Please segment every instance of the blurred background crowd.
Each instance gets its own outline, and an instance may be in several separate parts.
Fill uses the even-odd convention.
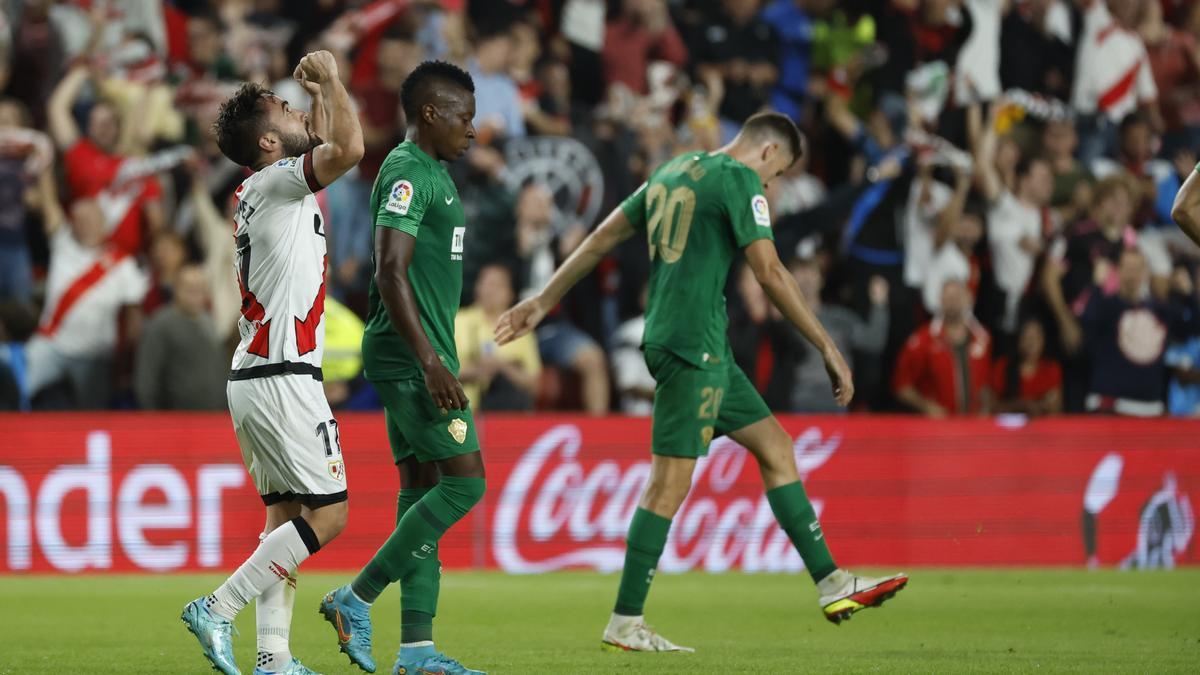
[[[1179,0],[0,0],[0,409],[221,409],[240,305],[230,221],[233,191],[248,173],[222,157],[210,129],[219,104],[243,80],[263,81],[298,108],[309,102],[290,74],[301,55],[316,48],[332,50],[358,108],[368,149],[360,167],[318,194],[329,236],[325,385],[334,407],[369,410],[379,403],[361,375],[360,345],[371,266],[370,188],[384,156],[406,133],[398,95],[405,76],[423,59],[444,59],[467,68],[476,82],[478,139],[470,154],[452,167],[470,226],[457,338],[468,395],[477,409],[649,413],[654,385],[639,353],[648,264],[645,242],[630,240],[572,292],[535,335],[498,349],[490,339],[493,323],[515,300],[538,290],[589,230],[665,160],[681,152],[718,149],[748,116],[767,106],[792,116],[808,136],[809,154],[768,188],[778,248],[806,297],[853,365],[859,393],[852,410],[909,411],[934,417],[996,413],[1200,414],[1200,251],[1179,235],[1169,216],[1174,195],[1196,163],[1200,139],[1200,2]],[[748,270],[734,269],[727,292],[734,355],[776,411],[836,412],[821,360],[772,307]]]

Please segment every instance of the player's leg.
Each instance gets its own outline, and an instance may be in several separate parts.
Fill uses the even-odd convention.
[[[422,646],[426,643],[431,645],[433,639],[432,626],[436,611],[440,587],[441,563],[437,555],[430,555],[422,561],[414,573],[400,580],[401,630],[401,642],[398,654],[407,647]],[[414,455],[398,465],[402,487],[398,497],[395,525],[398,527],[405,514],[436,486],[441,475],[435,462],[419,462]]]
[[[436,562],[438,541],[451,526],[464,517],[483,496],[485,487],[483,464],[470,410],[443,413],[433,404],[422,380],[375,383],[403,447],[404,456],[396,456],[397,462],[411,454],[424,463],[435,462],[440,474],[439,480],[404,513],[393,532],[351,584],[327,594],[321,610],[332,623],[347,617],[352,629],[347,633],[338,625],[340,647],[359,666],[370,671],[363,658],[369,658],[369,644],[364,644],[363,633],[370,634],[369,608],[387,586],[398,581],[407,592],[404,604],[412,609],[402,619],[402,654],[396,665],[416,673],[421,667],[434,672],[474,673],[435,651],[432,644],[432,619],[439,585],[430,576]]]
[[[285,674],[291,675],[302,671],[298,660],[294,665],[289,645],[290,625],[293,612],[297,580],[295,572],[286,579],[275,582],[260,594],[255,601],[257,645],[257,654],[254,675]],[[260,542],[273,530],[301,514],[301,505],[293,499],[266,506],[267,516],[263,532],[260,536]]]
[[[907,577],[901,574],[879,579],[857,577],[844,570],[839,570],[833,558],[816,514],[797,472],[792,439],[769,410],[740,368],[732,367],[717,431],[728,431],[731,438],[749,450],[758,462],[768,501],[777,520],[801,556],[820,593],[820,604],[827,618],[835,623],[848,618],[856,611],[881,604],[907,583]]]
[[[228,390],[232,417],[245,462],[267,507],[293,498],[305,505],[298,514],[273,529],[243,564],[213,592],[186,605],[182,618],[198,639],[207,658],[223,673],[238,673],[231,648],[232,620],[247,604],[275,584],[290,577],[301,563],[340,533],[345,524],[348,512],[344,470],[335,424],[319,383],[308,378],[288,376],[231,382]]]
[[[652,429],[652,465],[650,477],[631,522],[626,541],[627,549],[616,603],[602,640],[602,647],[630,651],[692,651],[673,644],[646,626],[643,618],[645,602],[660,558],[665,548],[672,520],[688,493],[697,459],[707,452],[719,406],[719,396],[714,395],[724,387],[722,372],[698,369],[665,352],[650,349],[645,358],[656,381]]]

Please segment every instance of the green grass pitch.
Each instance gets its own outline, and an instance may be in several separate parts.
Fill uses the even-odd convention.
[[[816,606],[816,592],[805,576],[665,574],[655,582],[647,617],[668,639],[697,648],[696,654],[613,654],[600,651],[599,640],[615,591],[618,576],[576,572],[533,576],[448,572],[444,576],[436,635],[440,648],[468,665],[495,673],[570,673],[1035,672],[1200,672],[1200,569],[1145,573],[1068,570],[914,570],[909,586],[881,609],[865,610],[840,627],[826,623]],[[217,575],[158,576],[1,577],[0,673],[203,673],[209,671],[197,645],[178,618],[182,605],[220,583]],[[323,673],[358,673],[337,650],[333,633],[315,610],[321,593],[348,579],[347,575],[301,574],[292,634],[292,649],[307,665]],[[388,672],[398,640],[398,593],[392,588],[375,605],[375,655],[382,673]],[[238,620],[237,657],[247,675],[253,669],[254,611],[249,607]]]

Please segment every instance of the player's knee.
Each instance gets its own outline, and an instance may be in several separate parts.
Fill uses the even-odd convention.
[[[310,511],[305,518],[313,529],[322,545],[327,543],[339,535],[344,529],[348,522],[348,499],[343,501],[326,505]]]
[[[768,485],[768,489],[798,480],[799,476],[795,462],[793,445],[790,437],[784,432],[777,435],[773,435],[764,445],[760,452],[755,453],[764,482]]]
[[[657,480],[651,480],[644,492],[639,505],[643,508],[664,517],[672,518],[679,509],[687,495],[690,488],[690,479],[682,480],[668,478]]]

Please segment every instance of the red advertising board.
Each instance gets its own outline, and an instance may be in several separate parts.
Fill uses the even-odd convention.
[[[1084,565],[1090,552],[1100,565],[1167,566],[1200,562],[1193,541],[1195,495],[1200,494],[1200,421],[1069,418],[1018,423],[993,419],[934,421],[905,417],[790,417],[781,418],[794,440],[797,461],[836,558],[845,565]],[[98,415],[0,415],[0,572],[160,571],[226,569],[238,565],[255,546],[263,519],[262,508],[245,471],[227,415],[113,414]],[[490,486],[485,501],[442,541],[440,556],[447,567],[487,567],[528,574],[563,568],[619,569],[624,552],[624,531],[649,472],[649,419],[492,415],[479,420]],[[770,513],[752,456],[731,441],[720,438],[697,467],[692,493],[675,520],[661,567],[665,570],[796,571],[803,565]],[[397,482],[380,414],[339,415],[351,505],[350,523],[341,537],[304,564],[307,569],[353,569],[364,563],[391,530]]]

